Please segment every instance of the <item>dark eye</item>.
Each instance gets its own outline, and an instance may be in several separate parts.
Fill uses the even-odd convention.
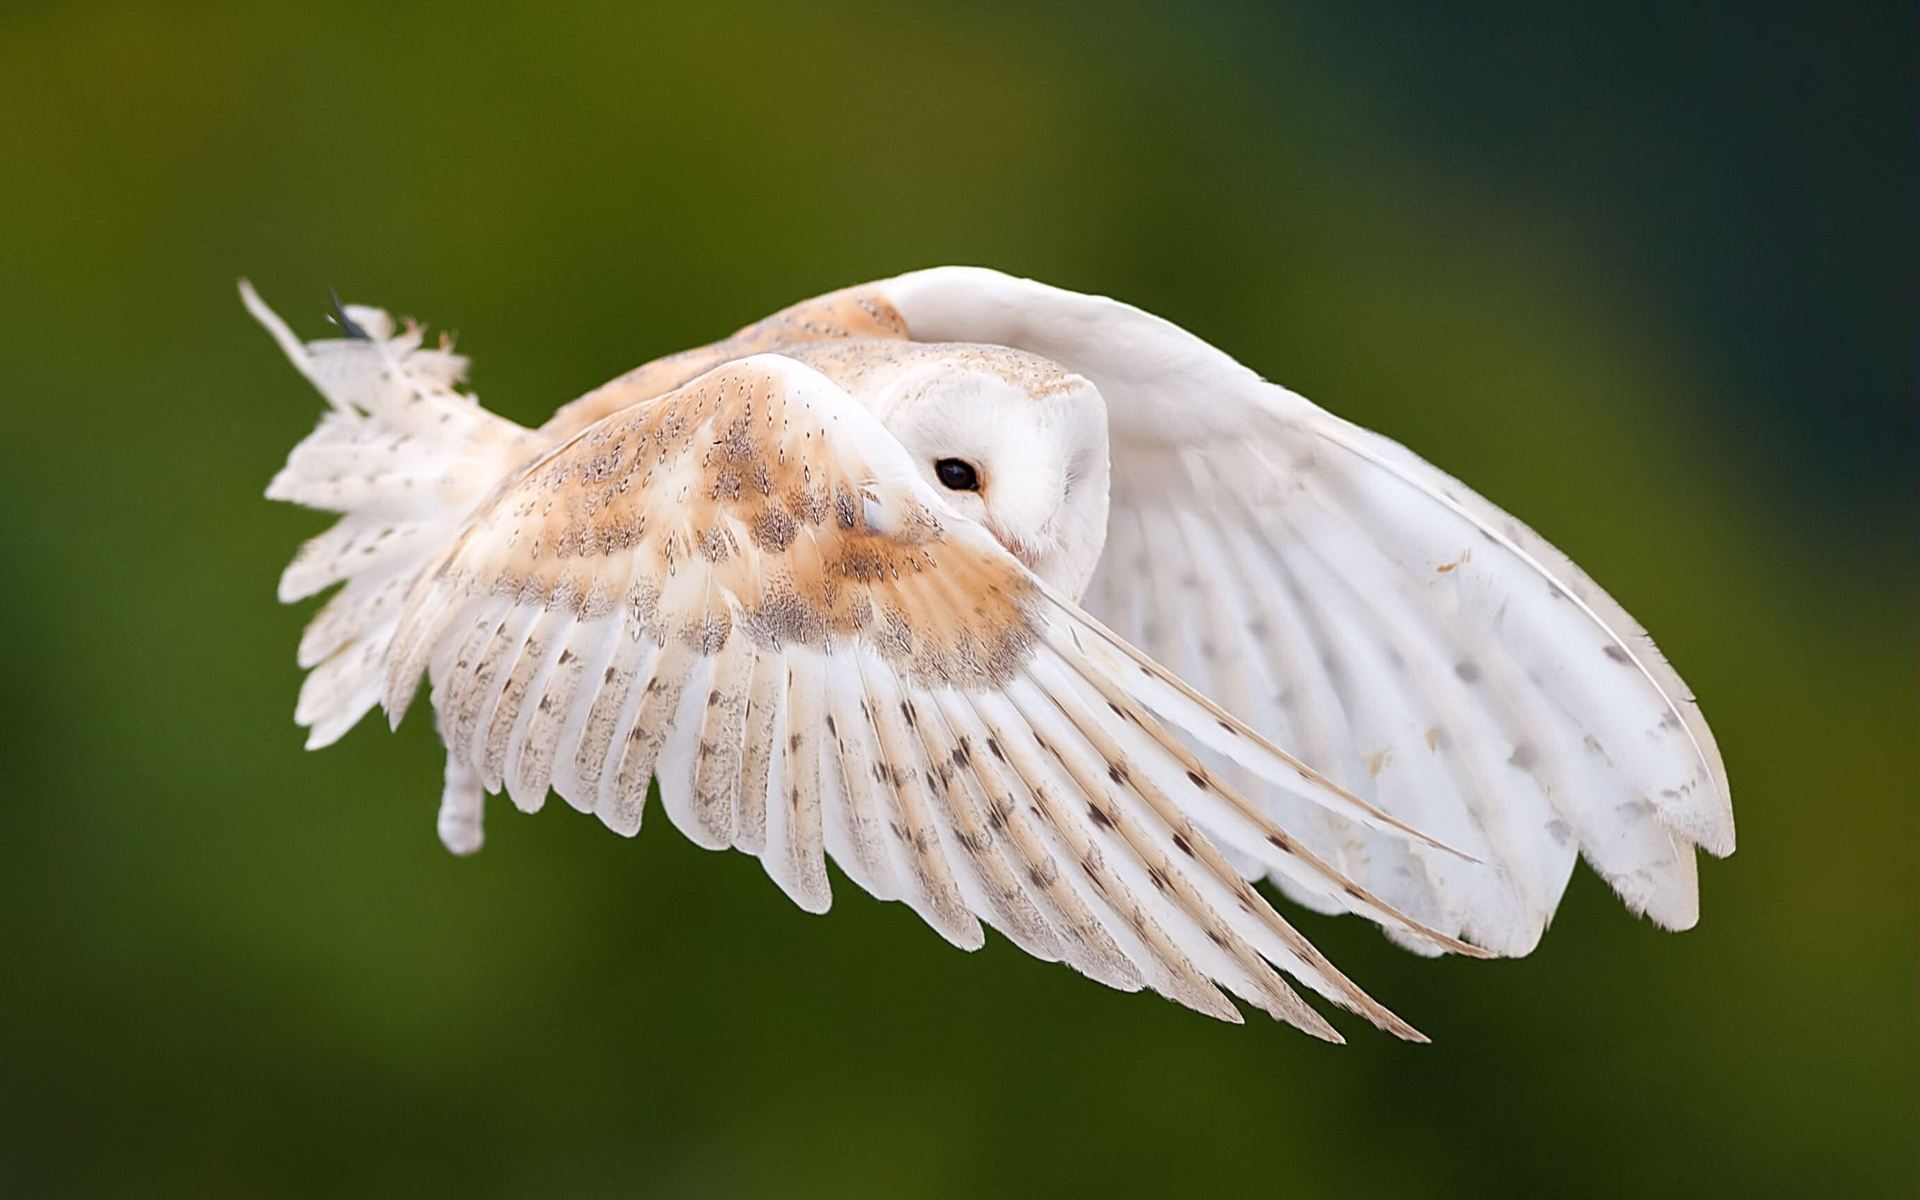
[[[955,458],[943,458],[935,462],[936,476],[941,484],[949,489],[959,491],[979,491],[978,475],[974,466],[964,460]]]

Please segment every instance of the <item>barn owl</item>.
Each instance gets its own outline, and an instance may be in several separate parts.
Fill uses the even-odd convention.
[[[1175,325],[1129,305],[979,268],[938,267],[797,303],[712,345],[653,361],[565,405],[537,429],[490,414],[462,387],[466,360],[376,308],[343,307],[339,337],[302,343],[244,282],[243,301],[329,405],[266,495],[343,515],[301,549],[279,583],[284,602],[343,584],[301,637],[298,721],[324,747],[378,704],[396,727],[424,676],[447,758],[437,831],[455,854],[478,849],[486,794],[537,811],[550,791],[624,835],[638,831],[653,782],[668,820],[699,846],[745,850],[803,910],[829,908],[828,858],[871,895],[904,902],[952,944],[975,950],[989,925],[1026,951],[1123,990],[1150,989],[1224,1021],[1241,1019],[1233,996],[1321,1039],[1342,1037],[1299,988],[1405,1039],[1425,1039],[1322,957],[1253,883],[1317,912],[1359,914],[1420,954],[1523,955],[1536,946],[1581,855],[1633,910],[1672,930],[1698,918],[1695,847],[1723,857],[1735,846],[1727,775],[1689,690],[1620,605],[1541,536],[1398,444],[1328,413]]]

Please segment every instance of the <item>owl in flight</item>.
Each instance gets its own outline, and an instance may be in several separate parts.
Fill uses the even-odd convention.
[[[1129,305],[983,269],[942,266],[794,304],[724,340],[639,366],[528,429],[486,411],[461,387],[466,360],[375,308],[344,307],[338,337],[302,344],[243,282],[243,301],[329,405],[266,495],[343,515],[302,548],[279,582],[283,602],[343,584],[303,633],[297,718],[314,748],[334,742],[376,704],[397,724],[424,676],[447,758],[438,834],[456,854],[478,849],[486,793],[536,811],[551,791],[623,835],[639,830],[653,780],[668,820],[701,847],[744,849],[802,909],[829,907],[828,857],[874,897],[902,900],[953,945],[978,949],[987,923],[1025,950],[1123,990],[1150,988],[1203,1013],[1238,1021],[1233,995],[1323,1040],[1342,1039],[1295,985],[1406,1039],[1425,1039],[1334,968],[1252,885],[1262,877],[1310,910],[1361,914],[1414,952],[1523,956],[1540,938],[1581,855],[1631,907],[1667,929],[1698,918],[1695,847],[1726,856],[1735,839],[1724,764],[1689,690],[1619,603],[1537,533],[1395,442],[1332,415],[1174,325]]]

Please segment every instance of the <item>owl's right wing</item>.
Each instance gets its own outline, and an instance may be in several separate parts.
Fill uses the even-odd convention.
[[[1339,1036],[1273,969],[1403,1037],[1419,1036],[1335,970],[1227,862],[1216,843],[1253,859],[1331,907],[1362,914],[1436,950],[1476,951],[1410,920],[1316,857],[1198,758],[1174,729],[1288,794],[1398,839],[1420,837],[1288,757],[1049,589],[979,526],[951,511],[876,419],[834,383],[793,359],[763,353],[726,364],[665,395],[598,420],[499,488],[411,589],[391,653],[385,705],[396,723],[425,671],[455,779],[509,795],[521,809],[538,809],[550,788],[623,834],[637,831],[653,777],[670,820],[697,845],[747,850],[799,905],[814,912],[829,906],[826,855],[871,894],[904,901],[956,946],[978,947],[983,920],[1029,951],[1122,989],[1148,987],[1217,1018],[1238,1019],[1222,988],[1323,1039]]]

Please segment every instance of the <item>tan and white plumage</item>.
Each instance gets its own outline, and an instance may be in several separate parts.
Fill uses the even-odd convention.
[[[1324,1039],[1340,1037],[1282,976],[1406,1038],[1420,1036],[1331,967],[1249,883],[1264,876],[1310,908],[1363,914],[1421,953],[1524,954],[1536,944],[1581,853],[1635,909],[1674,929],[1698,917],[1693,848],[1732,851],[1725,769],[1687,690],[1622,608],[1538,535],[1394,443],[1333,417],[1167,322],[1128,306],[977,268],[917,272],[803,302],[716,344],[651,363],[567,405],[537,431],[491,416],[458,390],[465,362],[373,309],[346,309],[347,337],[302,345],[244,284],[244,300],[333,406],[267,494],[345,514],[282,577],[287,601],[345,581],[301,641],[307,677],[296,716],[324,746],[379,703],[397,725],[424,674],[449,759],[439,832],[456,853],[478,848],[483,795],[502,792],[530,812],[552,791],[625,835],[639,828],[653,780],[670,821],[700,846],[746,850],[803,909],[829,907],[828,858],[873,896],[904,901],[954,945],[978,948],[984,921],[1030,952],[1122,989],[1150,988],[1221,1019],[1239,1019],[1229,993]],[[957,490],[939,461],[962,460],[978,488]]]

